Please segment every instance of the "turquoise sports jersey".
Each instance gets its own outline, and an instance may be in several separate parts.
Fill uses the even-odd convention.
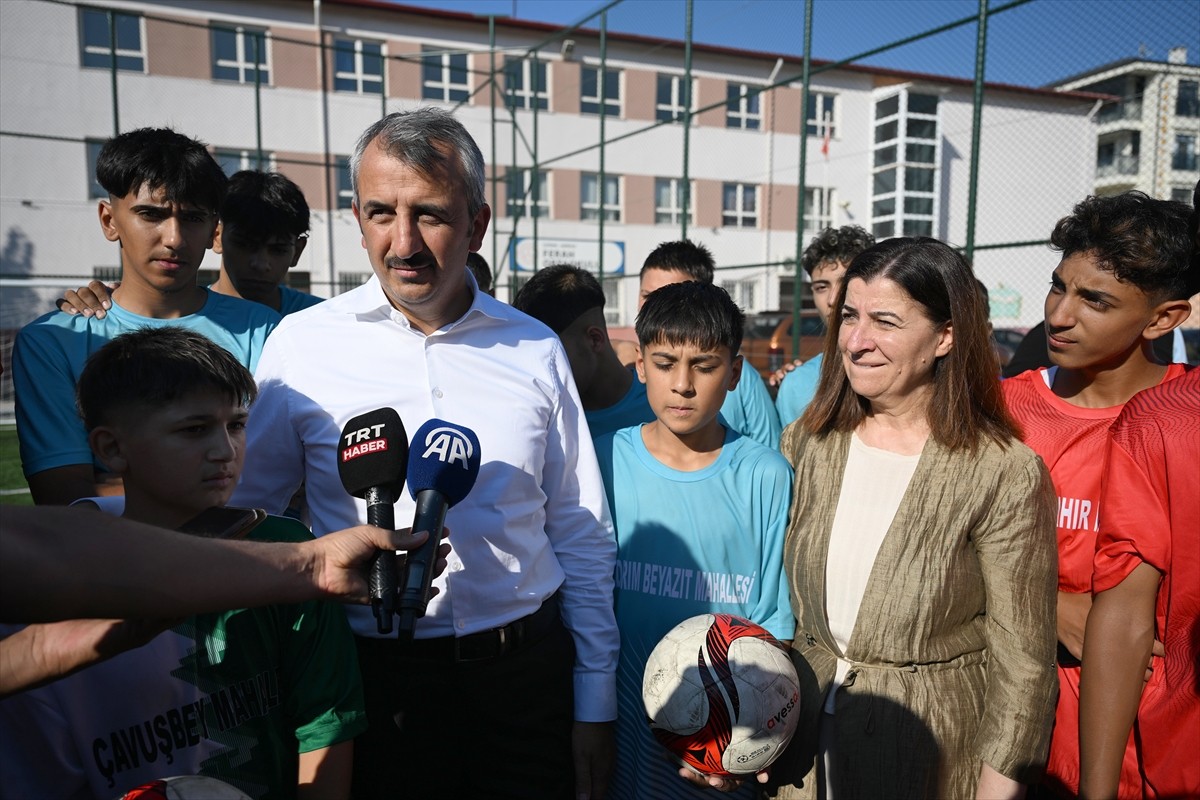
[[[630,388],[617,404],[605,409],[589,411],[585,410],[585,415],[593,440],[614,431],[654,420],[655,416],[649,405],[647,398],[646,385],[637,377],[635,368],[629,368],[634,377]]]
[[[103,465],[94,460],[83,424],[76,411],[75,386],[89,356],[120,334],[139,329],[176,326],[202,333],[229,351],[253,373],[267,336],[279,322],[281,316],[263,305],[210,292],[204,305],[197,313],[173,319],[155,319],[135,315],[114,302],[103,319],[54,311],[25,326],[18,334],[13,349],[12,371],[16,398],[16,420],[23,470],[26,476],[61,466],[92,464],[103,470]]]
[[[281,304],[280,313],[282,317],[290,314],[315,305],[323,301],[322,298],[281,285]]]
[[[776,407],[781,425],[785,427],[801,416],[815,395],[819,379],[823,354],[818,354],[786,375],[779,388],[776,399]]]
[[[762,378],[749,362],[744,362],[739,384],[727,396],[720,413],[727,426],[774,450],[779,451],[781,427],[774,403]]]
[[[615,602],[621,645],[618,672],[617,764],[613,797],[624,800],[710,797],[711,792],[696,790],[683,781],[647,727],[640,689],[648,654],[667,631],[686,618],[703,613],[731,613],[753,620],[782,640],[790,640],[794,632],[788,589],[783,573],[783,547],[792,487],[792,470],[781,455],[730,429],[716,462],[701,470],[685,473],[667,467],[652,456],[643,444],[640,426],[597,439],[596,446],[618,541]],[[753,797],[754,786],[748,784],[742,791]]]
[[[350,740],[367,728],[355,644],[340,604],[312,601],[198,615],[157,636],[149,643],[50,684],[0,701],[0,795],[25,798],[113,798],[146,781],[167,776],[198,773],[226,781],[259,800],[295,798],[299,754]],[[270,516],[247,537],[259,541],[310,541],[311,533],[299,522]],[[147,595],[169,590],[170,575],[163,575],[162,587],[147,587]]]

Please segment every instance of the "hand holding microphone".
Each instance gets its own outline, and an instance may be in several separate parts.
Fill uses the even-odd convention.
[[[343,428],[339,445],[338,468],[343,485],[348,493],[367,502],[367,525],[394,530],[394,505],[404,485],[408,458],[408,441],[402,421],[396,411],[390,408],[381,408],[353,418]],[[379,550],[372,563],[369,587],[372,607],[380,634],[391,633],[396,607],[397,575],[394,551]],[[435,560],[441,527],[436,536],[430,528],[430,541],[434,541],[434,556]]]
[[[427,531],[430,537],[416,550],[407,554],[397,607],[400,618],[398,635],[401,640],[411,640],[416,619],[424,616],[429,600],[433,576],[447,510],[467,496],[476,481],[480,468],[480,449],[478,437],[470,429],[433,418],[422,426],[413,437],[407,471],[409,491],[416,503],[412,532]]]

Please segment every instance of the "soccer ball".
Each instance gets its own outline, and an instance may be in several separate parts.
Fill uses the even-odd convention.
[[[250,797],[235,787],[218,779],[201,775],[184,775],[164,778],[152,781],[133,789],[121,796],[120,800],[251,800]]]
[[[780,755],[794,734],[799,708],[799,685],[796,672],[784,647],[763,628],[743,618],[726,614],[703,614],[685,620],[666,634],[653,650],[646,665],[643,682],[643,700],[653,734],[659,742],[691,768],[708,775],[735,776],[751,774],[766,768]]]

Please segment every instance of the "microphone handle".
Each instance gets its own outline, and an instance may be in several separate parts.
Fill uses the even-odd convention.
[[[372,562],[369,580],[369,589],[372,609],[377,622],[377,631],[382,634],[391,634],[395,611],[398,580],[395,552],[391,550],[378,550]],[[394,493],[382,487],[369,487],[363,495],[367,505],[367,525],[394,531],[394,505],[396,498]]]
[[[403,580],[397,605],[400,617],[398,638],[403,641],[411,641],[416,620],[425,615],[430,596],[431,585],[446,514],[449,506],[445,495],[434,489],[418,491],[412,532],[429,531],[429,536],[419,549],[408,553],[405,563]]]

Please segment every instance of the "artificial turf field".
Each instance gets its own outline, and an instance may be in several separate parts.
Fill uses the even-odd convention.
[[[0,425],[0,504],[32,505],[32,501],[21,469],[15,425]]]

